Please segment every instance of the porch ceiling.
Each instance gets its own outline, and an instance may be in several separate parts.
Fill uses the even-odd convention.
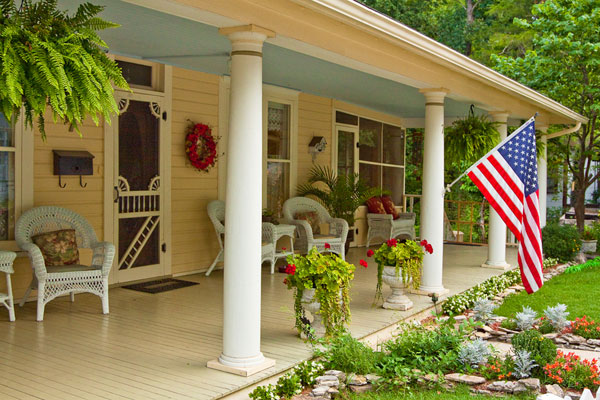
[[[114,54],[155,61],[179,67],[220,75],[228,75],[228,62],[231,45],[227,38],[219,34],[216,27],[117,0],[98,0],[93,3],[107,6],[102,15],[105,19],[121,24],[120,28],[103,31],[102,36]],[[266,42],[264,49],[264,67],[263,78],[265,83],[341,100],[395,116],[406,118],[423,118],[425,110],[423,97],[416,88],[274,45]],[[445,104],[445,116],[451,118],[466,116],[470,103],[448,98]],[[83,0],[59,0],[59,7],[73,12]]]

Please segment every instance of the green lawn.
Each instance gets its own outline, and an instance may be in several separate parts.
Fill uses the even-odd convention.
[[[517,396],[509,396],[493,397],[482,395],[472,395],[467,386],[458,386],[455,392],[449,392],[444,389],[434,390],[428,390],[416,388],[410,391],[400,389],[396,391],[373,392],[362,394],[351,394],[346,399],[359,400],[394,400],[398,399],[415,400],[468,400],[466,399],[485,400],[495,399],[504,400],[526,400],[535,399],[535,395],[531,394],[525,394]]]
[[[545,283],[539,291],[533,294],[529,295],[524,291],[506,298],[503,304],[494,312],[499,316],[514,317],[516,313],[521,311],[524,305],[528,305],[540,314],[548,306],[554,306],[558,303],[567,304],[567,309],[570,313],[569,319],[586,315],[597,321],[600,320],[600,268],[595,267],[577,273],[569,274],[562,274]]]

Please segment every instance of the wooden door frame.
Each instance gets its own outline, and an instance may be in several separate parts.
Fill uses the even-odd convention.
[[[134,100],[139,97],[151,96],[155,98],[161,98],[164,110],[167,114],[167,120],[161,128],[160,152],[161,186],[163,190],[161,204],[163,213],[162,217],[163,241],[166,245],[166,252],[162,255],[163,275],[169,277],[172,273],[172,223],[171,200],[171,168],[172,114],[172,68],[164,65],[164,71],[162,91],[134,89],[134,93],[115,90],[116,95]],[[116,230],[115,223],[118,219],[114,212],[115,146],[115,137],[118,127],[118,115],[114,115],[110,124],[104,123],[104,201],[103,236],[105,241],[114,242]],[[109,284],[119,283],[118,276],[118,256],[117,254],[110,273]]]

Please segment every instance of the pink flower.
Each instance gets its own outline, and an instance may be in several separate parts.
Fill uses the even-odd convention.
[[[372,257],[374,255],[374,251],[370,249],[369,249],[366,254],[367,254],[368,257]]]
[[[394,247],[396,246],[398,242],[397,243],[397,239],[391,239],[386,242],[389,248],[390,247]]]
[[[325,243],[324,245],[325,249],[330,249],[331,247],[332,246],[328,243]]]
[[[368,263],[363,259],[362,258],[359,262],[361,266],[364,266],[362,267],[366,268],[368,267]]]

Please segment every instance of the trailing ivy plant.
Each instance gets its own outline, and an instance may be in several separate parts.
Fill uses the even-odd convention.
[[[454,164],[458,164],[462,161],[472,164],[484,155],[500,142],[500,136],[497,130],[498,123],[488,120],[486,116],[475,116],[472,105],[469,114],[467,117],[454,121],[451,126],[444,129],[445,141],[445,158],[448,165]]]
[[[107,46],[96,31],[119,26],[96,16],[105,8],[88,3],[80,4],[73,16],[57,9],[57,0],[22,0],[17,7],[14,0],[0,0],[0,111],[9,119],[15,119],[23,109],[26,125],[31,127],[35,118],[42,137],[45,138],[45,113],[48,106],[54,121],[62,120],[79,133],[79,127],[88,114],[97,125],[102,115],[108,122],[111,114],[119,112],[113,96],[112,84],[128,90],[128,86],[116,63],[105,54]]]

